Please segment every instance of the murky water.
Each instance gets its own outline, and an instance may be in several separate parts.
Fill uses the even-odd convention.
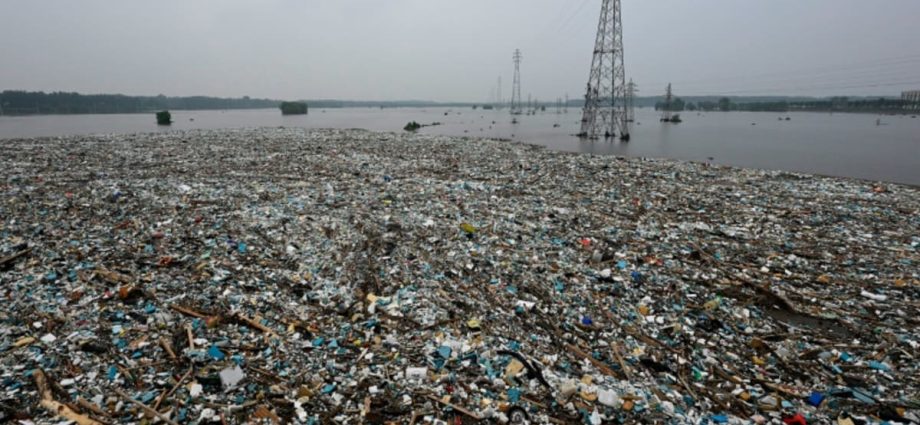
[[[572,136],[579,131],[580,111],[572,108],[566,113],[558,113],[553,109],[530,116],[520,116],[514,125],[507,110],[473,110],[469,108],[402,108],[398,109],[348,108],[343,109],[312,109],[308,116],[283,116],[276,110],[214,111],[177,111],[173,113],[175,123],[170,127],[157,127],[153,114],[29,116],[21,117],[0,116],[0,138],[69,135],[74,134],[152,132],[176,129],[275,126],[316,128],[360,128],[383,131],[401,131],[406,123],[413,120],[423,124],[439,122],[443,125],[421,129],[423,133],[504,138],[547,146],[552,149],[584,153],[667,158],[718,163],[746,167],[783,170],[920,185],[920,119],[907,116],[881,116],[881,125],[877,125],[878,116],[864,114],[791,113],[683,113],[684,122],[676,125],[658,123],[658,113],[649,109],[639,109],[630,142],[580,140]],[[788,116],[792,120],[777,120]]]

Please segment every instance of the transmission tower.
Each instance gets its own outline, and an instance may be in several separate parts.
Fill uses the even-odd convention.
[[[496,109],[501,109],[503,104],[502,89],[502,81],[501,76],[498,77],[497,96],[497,102]]]
[[[627,86],[627,122],[635,122],[635,98],[638,91],[637,86],[631,78]]]
[[[516,49],[514,53],[513,58],[515,68],[513,76],[512,98],[511,103],[511,115],[520,115],[522,112],[521,85],[520,76],[520,65],[522,58],[520,49]]]
[[[629,140],[629,131],[627,125],[625,70],[624,62],[621,0],[603,0],[599,22],[591,69],[587,86],[586,103],[583,112],[581,132],[579,136],[594,139],[601,137],[615,137],[618,131],[622,140]]]
[[[671,112],[672,108],[672,101],[673,97],[672,90],[672,86],[669,82],[666,91],[665,101],[663,107],[663,114],[661,120],[663,122],[669,122],[672,120],[672,116]]]

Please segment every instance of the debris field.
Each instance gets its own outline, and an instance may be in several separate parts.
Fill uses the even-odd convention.
[[[503,141],[347,130],[254,129],[4,140],[0,164],[0,422],[105,424],[138,423],[466,424],[475,423],[812,424],[919,423],[920,403],[920,188],[684,162],[569,154]]]

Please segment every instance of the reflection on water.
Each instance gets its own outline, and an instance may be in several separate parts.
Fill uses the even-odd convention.
[[[422,133],[511,139],[545,146],[557,150],[595,154],[668,158],[719,163],[729,165],[881,180],[920,185],[920,119],[907,116],[888,116],[880,118],[883,125],[876,125],[877,115],[862,114],[709,112],[698,114],[685,112],[682,124],[663,124],[658,122],[658,113],[649,109],[640,109],[631,129],[631,142],[578,140],[573,135],[579,132],[580,111],[570,108],[566,114],[550,110],[530,116],[518,116],[518,124],[513,124],[507,110],[474,110],[470,108],[406,108],[396,109],[349,108],[345,109],[312,109],[307,116],[282,116],[278,110],[214,111],[173,111],[175,123],[170,127],[157,127],[153,114],[99,115],[68,115],[16,117],[0,116],[0,138],[67,135],[72,134],[151,132],[201,128],[208,129],[271,126],[318,128],[362,128],[379,131],[401,131],[406,122],[415,121],[424,124],[439,122],[443,125],[423,128]],[[790,117],[791,121],[777,120],[779,116]]]

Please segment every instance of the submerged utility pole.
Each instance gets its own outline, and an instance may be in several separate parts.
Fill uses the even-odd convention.
[[[521,84],[520,77],[520,64],[522,59],[522,55],[520,49],[516,49],[513,56],[514,65],[515,67],[513,77],[513,82],[511,106],[511,115],[520,115],[522,111]]]
[[[617,133],[622,140],[629,140],[629,131],[627,127],[626,93],[621,0],[603,0],[599,22],[591,69],[587,86],[580,137],[596,139],[602,136],[606,138],[616,137]]]

